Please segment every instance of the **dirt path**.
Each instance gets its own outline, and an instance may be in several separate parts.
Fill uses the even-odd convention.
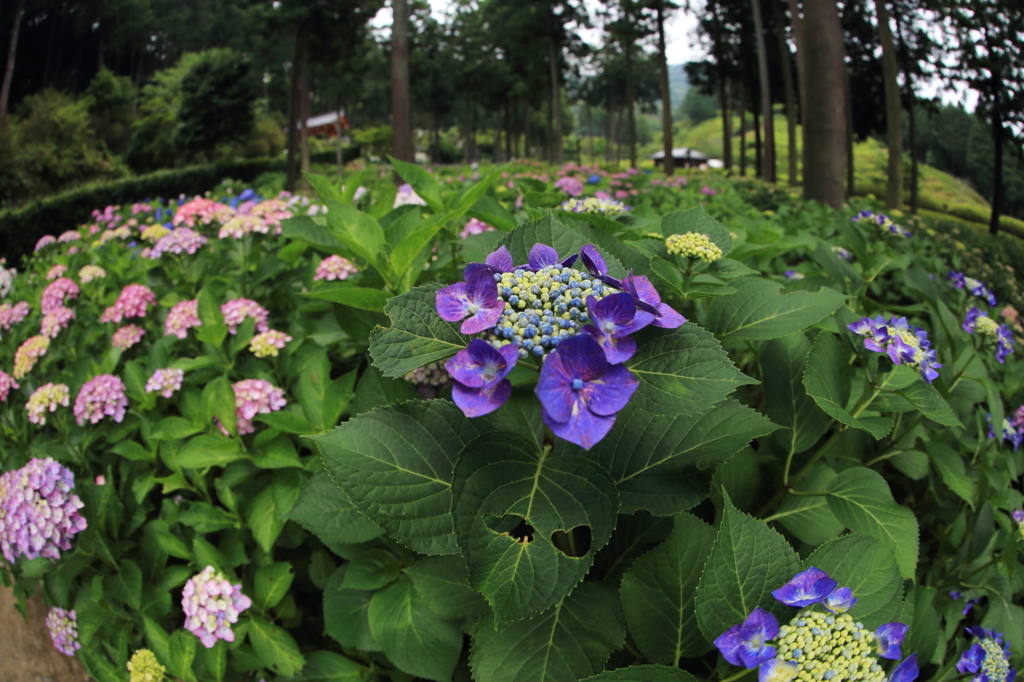
[[[45,624],[47,608],[38,594],[28,602],[28,621],[26,622],[16,608],[12,590],[0,585],[0,682],[89,682],[90,679],[77,659],[65,656],[54,648]]]

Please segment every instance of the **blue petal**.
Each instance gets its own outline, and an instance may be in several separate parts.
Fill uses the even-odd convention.
[[[544,422],[556,436],[588,450],[605,437],[614,425],[616,416],[604,417],[594,414],[582,404],[582,401],[576,401],[572,407],[569,419],[564,422],[557,422],[551,419],[546,409],[541,410]]]
[[[624,365],[618,364],[609,367],[607,372],[600,378],[587,382],[580,392],[589,410],[600,416],[613,416],[624,408],[638,387],[639,381]]]
[[[739,655],[739,650],[742,645],[742,640],[740,636],[741,625],[734,625],[724,633],[714,640],[714,644],[730,664],[738,666],[744,665]]]
[[[576,401],[576,395],[572,388],[573,377],[569,376],[563,364],[560,352],[561,348],[573,339],[569,339],[559,344],[559,349],[547,356],[542,366],[535,392],[543,407],[545,414],[550,416],[554,421],[565,422],[570,418],[573,406]]]
[[[586,245],[581,248],[580,256],[585,266],[590,273],[594,275],[606,275],[608,271],[607,266],[600,253],[591,245]]]
[[[823,604],[826,609],[834,613],[843,613],[847,611],[856,603],[857,599],[853,596],[851,588],[847,587],[843,587],[832,591],[825,599]]]
[[[549,267],[558,264],[558,255],[556,250],[550,246],[544,244],[536,243],[529,252],[528,261],[530,268],[536,271],[545,267]]]
[[[882,625],[877,629],[875,633],[877,640],[877,650],[880,656],[892,660],[899,660],[902,656],[900,646],[908,631],[908,626],[902,623],[895,622]]]
[[[895,668],[890,675],[888,682],[914,682],[919,675],[919,671],[915,652],[908,657]]]
[[[808,569],[799,573],[782,587],[772,592],[773,596],[779,601],[787,605],[801,608],[820,602],[837,587],[837,582],[829,577],[824,571],[812,566]]]
[[[980,643],[975,642],[969,649],[962,654],[956,665],[957,670],[962,674],[975,673],[980,669],[986,654]]]
[[[451,322],[462,320],[468,313],[469,302],[465,282],[459,282],[438,290],[435,296],[436,309],[440,317],[444,320]]]
[[[476,417],[486,415],[500,408],[508,399],[512,392],[511,382],[505,379],[486,387],[478,388],[467,387],[457,382],[453,384],[452,398],[454,402],[467,417]]]

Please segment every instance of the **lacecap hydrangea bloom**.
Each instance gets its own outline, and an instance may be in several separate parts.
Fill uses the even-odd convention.
[[[561,206],[562,210],[577,213],[582,213],[597,214],[609,216],[614,216],[623,214],[633,209],[621,202],[606,198],[590,197],[583,199],[576,198],[574,197],[562,203]]]
[[[779,602],[801,609],[787,625],[780,626],[772,614],[757,606],[741,624],[734,625],[713,642],[729,663],[750,669],[758,668],[759,682],[799,682],[844,681],[886,682],[886,676],[876,657],[898,660],[902,657],[900,647],[908,628],[902,623],[886,623],[872,633],[848,613],[857,601],[849,587],[838,587],[838,583],[818,568],[812,566],[772,593]],[[888,678],[888,682],[913,682],[918,673],[915,653],[899,664]]]
[[[120,328],[112,335],[112,347],[125,350],[140,342],[146,331],[137,325],[131,324]]]
[[[170,231],[159,239],[147,256],[151,259],[156,260],[166,253],[178,254],[185,253],[191,255],[197,252],[201,247],[207,243],[207,238],[195,231],[187,227],[180,227],[174,230]]]
[[[889,218],[882,214],[876,214],[869,210],[863,210],[853,217],[852,221],[856,222],[863,221],[869,221],[874,223],[885,233],[907,238],[911,237],[912,233],[905,229],[897,225]]]
[[[257,358],[263,358],[268,356],[277,357],[280,349],[284,349],[288,342],[292,341],[292,337],[286,333],[274,330],[269,330],[255,335],[250,343],[249,349]]]
[[[221,306],[221,311],[230,334],[236,334],[238,328],[246,318],[253,318],[255,322],[255,329],[259,332],[264,332],[269,330],[267,323],[269,312],[264,308],[254,301],[244,298],[230,300]]]
[[[346,258],[336,255],[332,255],[320,261],[317,267],[314,277],[314,281],[323,280],[329,281],[344,280],[354,274],[358,273],[358,269]]]
[[[50,607],[45,622],[55,648],[66,656],[74,656],[76,651],[82,647],[78,641],[77,616],[74,610],[68,611],[59,607]]]
[[[185,339],[187,336],[188,329],[201,326],[201,322],[198,316],[197,309],[198,299],[196,299],[180,302],[172,307],[168,314],[165,324],[165,335],[173,335],[180,339]]]
[[[100,321],[105,323],[110,322],[120,323],[123,319],[136,317],[141,318],[145,317],[149,305],[156,305],[156,298],[154,292],[143,284],[131,284],[124,287],[114,305],[107,308],[101,316]]]
[[[74,311],[69,308],[62,306],[51,311],[43,316],[40,326],[40,332],[42,335],[52,339],[58,335],[60,331],[68,327],[71,321],[75,316]]]
[[[78,275],[80,280],[83,284],[89,283],[94,280],[104,278],[106,277],[106,271],[102,268],[98,266],[90,264],[82,267],[79,271]]]
[[[1003,635],[992,630],[977,626],[966,629],[977,639],[972,645],[961,657],[955,666],[961,674],[973,674],[972,682],[1013,682],[1015,675],[1015,671],[1010,664],[1011,653],[1009,643],[1003,641]]]
[[[154,373],[147,381],[145,388],[146,393],[155,392],[159,392],[163,397],[168,398],[172,397],[175,392],[181,388],[184,374],[184,370],[180,369],[166,368],[168,369],[158,369]]]
[[[0,371],[0,402],[5,402],[11,389],[17,389],[21,387],[11,376],[1,370]]]
[[[936,350],[932,349],[926,331],[919,327],[911,328],[905,317],[892,317],[888,322],[882,315],[875,318],[866,317],[855,323],[848,325],[849,330],[864,337],[864,347],[872,351],[887,354],[895,365],[906,364],[920,371],[924,379],[930,383],[939,376],[937,370],[943,366],[937,362]]]
[[[46,412],[55,412],[58,406],[69,406],[70,394],[67,385],[50,382],[41,386],[32,393],[26,405],[29,421],[41,426],[46,424]]]
[[[1007,325],[1000,325],[983,311],[973,306],[968,311],[962,327],[970,333],[977,333],[994,343],[996,349],[995,353],[997,361],[1001,364],[1005,362],[1006,358],[1015,351],[1015,343],[1012,332]]]
[[[444,365],[454,380],[453,400],[468,417],[481,416],[500,408],[511,394],[511,383],[506,377],[520,360],[531,359],[543,362],[536,392],[543,406],[543,418],[556,435],[589,449],[606,435],[639,383],[622,363],[634,355],[637,346],[631,335],[649,325],[675,329],[686,320],[664,302],[646,277],[631,275],[620,281],[609,275],[605,261],[593,246],[584,246],[580,254],[588,273],[571,268],[578,255],[561,258],[552,247],[536,243],[529,253],[528,264],[516,266],[505,246],[489,255],[484,263],[471,263],[464,271],[465,280],[441,289],[436,293],[436,307],[440,318],[450,322],[462,321],[460,332],[475,338]]]
[[[20,379],[27,375],[35,365],[39,358],[45,355],[50,345],[50,338],[43,335],[36,335],[28,339],[18,347],[15,353],[13,375],[15,379]]]
[[[1011,442],[1016,452],[1024,441],[1024,429],[1018,426],[1009,418],[1004,418],[1000,430],[1000,440]],[[991,414],[986,414],[986,421],[988,425],[988,437],[992,439],[997,438],[991,419]]]
[[[688,232],[684,234],[674,234],[665,239],[665,243],[669,254],[689,258],[698,259],[708,263],[714,262],[720,259],[723,254],[722,250],[706,235],[693,232]]]
[[[12,306],[8,303],[0,304],[0,331],[7,331],[15,324],[20,323],[28,315],[30,308],[27,302],[22,301]]]
[[[956,288],[969,291],[972,295],[981,298],[987,302],[990,307],[996,307],[997,301],[993,293],[980,281],[966,276],[962,273],[956,271],[950,270],[946,278],[952,282]]]
[[[230,625],[237,623],[239,614],[251,606],[251,599],[241,592],[241,584],[232,585],[221,572],[216,571],[213,566],[207,566],[203,571],[189,579],[185,585],[182,595],[182,607],[186,617],[184,627],[198,637],[206,648],[212,648],[219,639],[233,643],[235,636]]]
[[[44,315],[64,306],[64,302],[65,298],[76,299],[80,291],[78,286],[69,278],[61,277],[54,281],[45,288],[41,296],[40,307],[41,313]]]
[[[258,414],[266,414],[280,410],[287,404],[283,389],[277,388],[267,381],[260,379],[249,379],[236,382],[233,386],[235,397],[237,425],[239,434],[253,433],[255,429],[251,420]]]
[[[34,458],[21,468],[4,473],[0,478],[0,547],[5,558],[12,563],[21,555],[31,560],[41,556],[58,560],[61,551],[71,550],[71,539],[88,525],[80,511],[85,504],[72,491],[74,487],[74,474],[51,458],[40,459]]]
[[[155,654],[150,649],[140,649],[135,651],[131,658],[126,665],[129,672],[129,682],[162,682],[165,678],[166,670],[159,662]]]
[[[128,403],[123,382],[114,375],[105,374],[97,376],[85,383],[76,398],[73,410],[78,424],[83,425],[87,421],[92,424],[96,424],[105,416],[111,416],[115,422],[120,423],[124,417]]]

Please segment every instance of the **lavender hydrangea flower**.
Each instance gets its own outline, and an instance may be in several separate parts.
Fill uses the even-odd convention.
[[[912,233],[904,228],[897,225],[889,218],[883,214],[875,214],[871,211],[867,210],[863,210],[853,217],[852,221],[857,222],[863,220],[868,220],[874,223],[885,233],[906,238],[912,237]]]
[[[469,345],[446,363],[445,368],[455,381],[452,393],[453,400],[467,417],[475,417],[487,414],[501,407],[510,397],[512,390],[511,382],[505,377],[511,372],[519,358],[518,348],[510,344],[497,349],[481,339],[473,339]]]
[[[76,651],[82,647],[78,641],[77,618],[75,610],[68,611],[59,607],[51,607],[48,611],[45,623],[55,648],[66,656],[74,656]]]
[[[1000,440],[1011,442],[1016,452],[1024,442],[1024,428],[1016,427],[1010,419],[1004,417],[1000,432]],[[988,424],[988,437],[994,439],[997,437],[991,421],[991,414],[986,414],[986,421]]]
[[[125,415],[128,402],[125,392],[125,385],[119,378],[113,375],[99,375],[85,383],[76,398],[73,410],[78,424],[83,425],[87,420],[91,424],[96,424],[105,416],[111,416],[115,422],[120,423]]]
[[[452,322],[464,320],[459,331],[464,334],[477,334],[495,326],[504,310],[504,305],[499,299],[493,275],[485,271],[478,271],[472,273],[466,282],[459,282],[441,289],[436,294],[436,306],[439,316],[446,321]]]
[[[951,281],[956,288],[968,290],[974,296],[984,299],[991,308],[997,306],[997,301],[993,293],[980,281],[953,270],[949,270],[946,279]]]
[[[635,353],[637,348],[636,341],[629,335],[634,332],[633,323],[638,311],[634,298],[627,293],[620,293],[607,296],[598,302],[593,296],[587,298],[587,307],[592,324],[585,325],[581,331],[593,337],[601,346],[609,363],[619,364],[629,360]]]
[[[747,617],[742,624],[733,626],[715,640],[714,644],[729,663],[751,669],[776,656],[777,648],[766,643],[778,635],[779,627],[777,619],[773,615],[757,606]]]
[[[908,626],[902,623],[895,622],[882,625],[875,631],[877,652],[882,658],[886,658],[892,660],[898,660],[903,657],[900,648],[908,630]]]
[[[1008,356],[1014,352],[1015,344],[1012,332],[1007,325],[1000,325],[987,314],[976,307],[972,306],[967,313],[963,326],[964,330],[970,333],[976,333],[993,341],[996,347],[996,359],[1002,365]]]
[[[613,365],[608,362],[601,346],[591,336],[580,334],[561,342],[555,351],[548,355],[542,367],[536,391],[543,407],[542,414],[544,421],[555,435],[578,445],[588,450],[607,435],[614,424],[617,413],[624,408],[639,385],[639,380],[622,365]]]
[[[687,319],[662,301],[660,295],[647,277],[643,276],[634,276],[631,270],[629,275],[623,279],[623,286],[627,292],[631,294],[635,300],[638,309],[652,314],[653,318],[650,323],[654,327],[669,329],[675,329],[686,323]]]
[[[222,572],[217,572],[213,566],[207,566],[203,571],[189,579],[182,592],[182,605],[186,618],[184,627],[197,636],[206,648],[212,648],[219,639],[233,643],[235,636],[230,624],[237,623],[239,614],[251,606],[251,598],[241,593],[241,584],[231,585]]]
[[[7,560],[13,563],[20,555],[32,560],[40,556],[58,560],[60,552],[72,549],[71,539],[88,525],[80,510],[85,505],[73,491],[74,485],[74,474],[51,458],[42,459],[34,458],[21,468],[4,473],[0,478],[0,549]]]
[[[833,613],[837,614],[846,612],[856,603],[857,599],[853,596],[852,589],[848,587],[842,587],[834,590],[828,595],[822,603],[825,608]]]
[[[1009,644],[1003,642],[1003,635],[992,630],[979,627],[973,627],[966,630],[978,639],[961,657],[956,664],[957,670],[962,674],[973,674],[972,682],[1012,682],[1015,676],[1015,671],[1009,664],[1011,656]]]
[[[493,274],[511,273],[516,269],[514,262],[509,251],[505,246],[501,247],[488,255],[485,259],[485,263],[469,263],[464,270],[463,275],[467,281],[478,272],[483,271]]]
[[[821,570],[813,566],[799,573],[782,587],[772,592],[773,596],[780,602],[787,605],[797,607],[804,607],[822,602],[837,587],[838,583]]]
[[[930,383],[939,376],[937,370],[943,366],[937,360],[936,350],[932,349],[926,331],[919,327],[911,328],[905,317],[893,317],[888,321],[881,315],[874,318],[867,317],[848,325],[848,329],[864,338],[864,347],[871,351],[885,354],[897,365],[906,364],[911,367],[919,369],[924,379]]]

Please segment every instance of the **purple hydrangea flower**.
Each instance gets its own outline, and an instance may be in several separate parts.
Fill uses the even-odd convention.
[[[1008,356],[1014,352],[1015,342],[1010,328],[1006,325],[1000,325],[985,312],[980,310],[976,307],[972,306],[968,312],[962,326],[968,333],[977,333],[995,342],[996,348],[996,359],[1002,365]]]
[[[919,674],[919,670],[915,652],[909,656],[896,667],[891,673],[887,682],[914,682]]]
[[[621,281],[608,275],[608,268],[601,254],[591,245],[586,245],[581,248],[580,257],[584,265],[591,274],[605,283],[620,290],[622,287]]]
[[[470,277],[481,271],[485,271],[492,274],[497,274],[511,272],[515,270],[514,262],[509,251],[505,246],[501,247],[487,256],[484,263],[469,263],[464,270],[463,274],[464,279],[468,281]]]
[[[973,627],[966,630],[978,639],[961,657],[956,665],[958,671],[962,674],[973,674],[972,682],[1012,682],[1015,676],[1015,670],[1011,667],[1009,662],[1011,657],[1009,644],[1003,642],[1003,635],[992,630],[979,627]]]
[[[1013,511],[1011,515],[1014,521],[1020,524],[1024,524],[1024,509],[1018,509]]]
[[[857,599],[853,596],[851,587],[842,587],[834,590],[827,596],[823,602],[823,606],[828,610],[837,614],[846,612],[856,603]]]
[[[990,307],[996,307],[997,301],[993,293],[981,281],[966,276],[962,273],[950,270],[945,279],[952,281],[956,288],[968,290],[974,296],[984,299]]]
[[[510,397],[512,390],[511,382],[505,377],[512,371],[519,357],[518,348],[512,343],[497,349],[485,341],[478,339],[473,339],[466,348],[460,351],[445,364],[445,368],[455,381],[452,394],[455,403],[467,417],[477,417],[490,413],[502,406]]]
[[[1015,348],[1015,343],[1013,335],[1010,329],[1007,325],[1000,325],[996,333],[996,358],[999,363],[1003,364],[1008,356],[1014,352]]]
[[[239,614],[251,606],[251,599],[242,593],[240,584],[232,585],[222,573],[216,571],[213,566],[207,566],[203,571],[189,579],[182,592],[182,605],[186,618],[184,627],[198,637],[206,648],[212,648],[218,639],[233,643],[235,636],[230,625],[237,622]]]
[[[882,658],[886,658],[892,660],[899,660],[902,656],[900,646],[904,639],[908,630],[908,626],[902,623],[895,622],[882,625],[875,631],[877,652]]]
[[[787,605],[801,608],[822,602],[838,585],[837,581],[832,579],[822,570],[812,566],[806,570],[799,573],[782,587],[772,592],[773,596],[780,602]]]
[[[1011,442],[1016,452],[1024,441],[1024,428],[1015,427],[1009,418],[1004,418],[1002,423],[1001,432],[1001,440]],[[985,415],[988,426],[988,437],[995,439],[996,435],[991,420],[991,413]]]
[[[643,276],[634,276],[631,271],[629,275],[623,279],[622,283],[625,290],[633,296],[639,311],[650,313],[653,317],[650,324],[656,327],[668,329],[675,329],[686,323],[686,318],[669,306],[661,301],[660,295],[647,277]],[[639,312],[638,319],[634,322],[639,323]],[[643,326],[637,326],[637,330]]]
[[[48,611],[45,623],[55,648],[66,656],[74,656],[76,651],[82,647],[78,641],[77,618],[75,610],[69,611],[59,607],[51,607]]]
[[[529,268],[535,272],[544,268],[559,266],[565,268],[571,267],[577,259],[578,254],[573,254],[561,260],[553,247],[543,244],[537,243],[531,249],[529,253],[528,260]]]
[[[608,363],[619,364],[629,360],[635,353],[637,348],[636,341],[629,335],[634,331],[633,322],[638,313],[634,298],[628,293],[620,293],[607,296],[599,301],[592,297],[587,298],[587,307],[592,323],[583,327],[582,331],[588,334],[598,341],[605,353]],[[649,313],[641,313],[649,317]]]
[[[77,495],[71,492],[74,487],[74,473],[50,458],[42,459],[34,458],[21,468],[4,473],[0,478],[0,547],[5,558],[13,563],[20,555],[32,560],[40,556],[58,560],[61,551],[71,550],[71,539],[88,525],[79,510],[85,506]]]
[[[436,306],[439,317],[450,322],[458,321],[470,316],[462,323],[460,331],[464,334],[477,334],[495,326],[504,310],[504,305],[499,299],[493,275],[485,271],[478,271],[471,274],[466,282],[459,282],[441,289],[436,293]]]
[[[778,636],[779,628],[777,619],[766,611],[757,606],[747,617],[741,625],[734,625],[713,642],[729,663],[751,669],[776,656],[777,648],[766,643]]]
[[[882,315],[872,318],[866,317],[847,326],[849,330],[864,337],[864,347],[871,351],[885,354],[897,365],[904,364],[919,369],[924,379],[930,383],[939,376],[937,370],[943,366],[938,362],[936,352],[931,346],[926,331],[918,327],[911,328],[905,317],[892,317],[888,322]]]
[[[544,421],[555,435],[578,445],[588,450],[607,435],[614,424],[617,413],[624,408],[640,383],[623,365],[609,364],[601,346],[590,335],[580,334],[569,338],[559,344],[555,351],[548,355],[542,367],[536,391],[543,407],[542,414]]]

